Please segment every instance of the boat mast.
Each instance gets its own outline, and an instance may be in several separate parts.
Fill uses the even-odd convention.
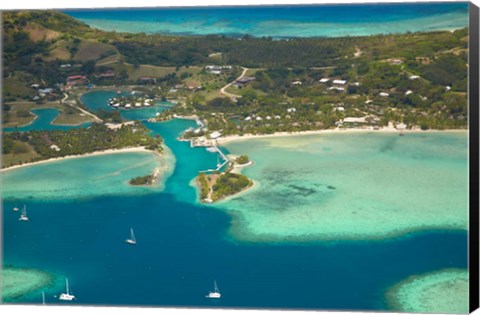
[[[217,285],[216,280],[214,280],[214,292],[218,293],[219,291]]]
[[[133,228],[131,228],[131,240],[135,241],[136,242],[135,236],[134,233]]]
[[[69,291],[68,278],[66,278],[66,294],[69,295]]]

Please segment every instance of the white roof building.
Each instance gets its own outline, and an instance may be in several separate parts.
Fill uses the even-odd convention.
[[[250,121],[252,118],[249,116],[248,116],[243,120],[248,121]]]
[[[318,81],[321,83],[325,83],[330,81],[330,78],[323,78]]]
[[[409,90],[405,92],[405,95],[409,95],[413,93],[413,91]]]
[[[211,133],[210,136],[211,139],[216,139],[220,137],[221,135],[221,133],[219,131],[215,131]]]
[[[288,113],[292,113],[296,112],[296,108],[292,107],[293,108],[288,108],[287,111]]]
[[[416,75],[413,75],[409,76],[409,79],[411,80],[415,80],[420,78],[420,76]]]
[[[345,80],[337,80],[339,79],[335,80],[334,79],[333,84],[344,85],[348,82]]]
[[[343,123],[366,123],[366,117],[347,117],[343,119]]]
[[[296,81],[292,82],[292,85],[300,85],[303,83],[300,81]]]
[[[378,96],[387,97],[389,96],[389,93],[382,92],[378,94],[380,95]]]
[[[334,90],[341,91],[345,91],[345,88],[341,87],[339,87],[331,86],[333,87],[329,87],[328,90]]]

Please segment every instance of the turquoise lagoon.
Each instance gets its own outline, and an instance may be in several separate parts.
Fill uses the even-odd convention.
[[[176,120],[163,123],[145,123],[155,133],[160,133],[175,157],[174,166],[162,189],[146,189],[126,186],[123,180],[151,169],[154,163],[150,154],[122,154],[99,156],[90,161],[91,169],[81,168],[82,158],[47,164],[34,166],[7,172],[3,180],[4,264],[50,271],[60,278],[67,276],[77,300],[70,304],[282,308],[365,310],[392,310],[386,299],[387,289],[413,275],[427,273],[447,268],[465,269],[467,265],[466,207],[464,201],[466,180],[466,133],[430,133],[399,135],[374,134],[279,138],[231,143],[227,147],[231,154],[247,153],[256,163],[244,172],[260,183],[257,187],[237,198],[212,206],[199,204],[195,190],[190,183],[199,171],[216,165],[216,156],[202,148],[190,148],[189,143],[175,140],[181,131],[195,124],[191,121]],[[362,207],[367,207],[368,199],[375,212],[407,194],[411,201],[397,202],[384,213],[380,222],[390,228],[396,224],[387,218],[388,211],[403,211],[416,202],[420,211],[434,204],[443,207],[434,215],[448,217],[445,208],[452,206],[458,217],[450,225],[426,225],[422,232],[410,233],[405,227],[406,218],[399,222],[400,237],[370,239],[367,227],[379,235],[384,234],[362,220]],[[309,213],[315,201],[330,212],[337,211],[341,217],[348,218],[343,212],[357,211],[359,225],[344,223],[354,228],[354,237],[345,237],[346,233],[331,233],[326,224],[319,226],[315,212]],[[295,210],[296,206],[320,228],[315,234],[307,224],[302,230],[292,225],[306,222],[303,217],[296,221],[288,214],[291,234],[286,233],[276,216],[281,213],[280,202],[285,206],[284,215]],[[62,280],[46,290],[48,304],[65,304],[54,297],[62,291]],[[213,285],[216,279],[223,295],[220,301],[211,301],[203,297]],[[27,205],[31,221],[22,223],[12,208],[23,203]],[[107,180],[97,187],[93,177],[113,174],[120,173],[118,180]],[[41,290],[16,302],[41,303]],[[131,226],[136,230],[137,246],[124,244]],[[37,174],[75,189],[64,192],[58,184],[54,189]],[[125,167],[138,164],[138,168],[122,177]],[[260,211],[272,219],[272,227],[266,225]],[[410,228],[417,229],[416,217],[410,216]],[[345,198],[341,208],[335,208],[337,198]],[[423,200],[411,188],[424,191]],[[449,202],[443,198],[447,193],[454,199]],[[447,186],[441,178],[445,176],[451,182]],[[433,198],[446,202],[445,207]],[[70,169],[79,167],[78,174]],[[380,190],[369,185],[382,186]],[[394,192],[396,197],[385,196]],[[436,223],[443,221],[434,217]]]
[[[83,94],[81,98],[82,103],[91,111],[96,112],[99,110],[113,111],[117,110],[120,111],[122,117],[127,120],[146,120],[150,118],[155,117],[156,114],[161,112],[166,109],[171,108],[174,104],[170,102],[156,102],[156,104],[150,107],[143,107],[138,109],[124,110],[118,109],[114,109],[108,105],[108,100],[119,95],[124,96],[129,95],[126,91],[119,94],[114,91],[109,91],[97,90],[99,91],[94,91]]]
[[[90,123],[85,123],[77,125],[61,125],[53,124],[53,122],[59,114],[59,110],[55,108],[46,108],[44,109],[33,109],[32,112],[37,116],[32,123],[23,126],[15,127],[3,128],[3,131],[7,132],[11,132],[16,130],[20,132],[36,130],[66,130],[74,128],[86,127],[90,125]]]
[[[272,241],[323,239],[330,240],[368,238],[381,238],[392,235],[404,234],[413,230],[446,229],[468,229],[468,189],[467,132],[429,132],[409,133],[402,138],[395,133],[350,133],[346,131],[341,134],[330,134],[262,139],[234,142],[225,146],[234,155],[247,154],[256,163],[254,167],[247,168],[244,173],[260,184],[254,191],[220,205],[236,218],[233,233],[236,238],[256,241],[260,239]]]

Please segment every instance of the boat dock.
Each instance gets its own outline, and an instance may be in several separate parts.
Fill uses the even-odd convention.
[[[209,169],[201,171],[198,172],[202,173],[217,172],[223,167],[230,162],[229,161],[229,160],[221,150],[215,145],[211,145],[211,147],[215,149],[215,150],[218,154],[223,160],[223,162],[217,164],[217,168],[215,169]]]

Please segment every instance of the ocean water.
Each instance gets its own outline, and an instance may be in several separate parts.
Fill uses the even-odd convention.
[[[270,36],[275,38],[290,37],[318,37],[361,36],[379,34],[400,33],[420,31],[448,30],[466,27],[468,23],[468,2],[436,3],[426,3],[358,4],[299,5],[216,7],[154,8],[76,10],[68,10],[64,12],[96,28],[111,31],[139,33],[138,32],[180,35],[195,35],[218,34],[232,36],[247,34],[259,37]]]
[[[108,100],[119,95],[114,91],[94,91],[83,94],[81,98],[82,103],[91,111],[96,112],[101,109],[108,111],[112,111],[116,110],[120,111],[122,117],[127,120],[144,120],[155,117],[156,114],[161,112],[166,109],[170,108],[175,104],[168,102],[158,102],[154,105],[150,107],[143,107],[138,109],[126,110],[121,110],[112,108],[108,104]],[[129,94],[125,92],[119,94],[122,96],[125,96]]]
[[[70,196],[60,199],[45,200],[41,198],[26,200],[31,222],[19,222],[17,213],[10,210],[21,201],[12,196],[3,195],[4,209],[3,216],[4,264],[41,269],[54,273],[57,277],[56,283],[46,290],[47,304],[65,304],[54,297],[63,291],[64,277],[68,276],[71,289],[78,299],[67,304],[109,305],[195,306],[200,307],[281,308],[363,310],[390,310],[385,301],[385,292],[393,285],[412,275],[448,268],[467,268],[467,234],[463,229],[447,230],[433,230],[405,234],[399,237],[377,240],[349,240],[298,242],[293,239],[275,243],[242,241],[231,237],[236,218],[218,208],[199,204],[196,199],[196,190],[189,184],[200,170],[214,166],[217,156],[201,148],[190,148],[188,142],[175,141],[181,131],[194,125],[193,121],[175,120],[170,122],[145,124],[155,133],[160,133],[175,156],[175,169],[167,180],[164,190],[146,194],[140,192],[136,194],[96,196],[87,199]],[[440,137],[423,139],[426,145],[424,155],[432,157],[439,152],[429,150],[438,141],[451,143],[452,149],[438,160],[458,159],[462,154],[454,148],[458,139],[444,140]],[[222,293],[222,299],[213,302],[204,297],[213,286],[215,279]],[[41,290],[18,301],[24,303],[41,303]],[[95,170],[108,169],[115,156],[97,161]],[[124,242],[133,226],[138,244],[130,247]],[[66,184],[79,180],[66,174],[62,179]],[[409,147],[409,140],[423,142],[405,136],[403,148]],[[256,147],[251,144],[251,157],[257,159]],[[250,206],[247,197],[256,192],[244,194],[246,209]],[[227,147],[234,154],[239,144]],[[372,135],[371,143],[384,141]],[[36,166],[24,169],[34,175]],[[259,159],[251,171],[262,167]],[[303,151],[309,150],[308,141],[304,141]],[[335,152],[336,147],[317,149]],[[65,164],[58,164],[58,172],[65,168]],[[273,163],[281,159],[271,156]],[[294,147],[283,150],[298,150]]]
[[[77,128],[89,126],[91,123],[85,123],[78,125],[57,125],[52,123],[59,114],[59,110],[55,108],[47,108],[43,109],[33,109],[32,111],[37,117],[33,122],[27,125],[14,128],[16,127],[3,128],[3,131],[8,132],[12,132],[16,130],[21,132],[25,131],[40,130],[68,130],[73,128]]]

